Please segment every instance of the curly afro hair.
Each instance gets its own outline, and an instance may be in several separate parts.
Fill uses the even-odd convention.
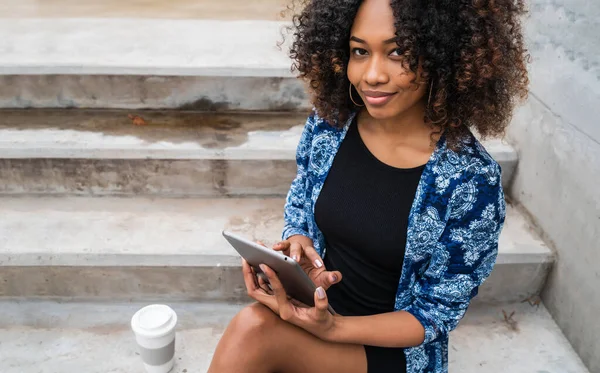
[[[524,46],[520,17],[526,13],[524,0],[389,0],[394,15],[397,41],[405,67],[415,72],[421,59],[424,79],[432,83],[427,90],[429,98],[424,120],[444,133],[449,145],[456,145],[472,128],[483,138],[502,135],[511,118],[515,100],[526,100],[528,81],[526,65],[529,57]],[[306,0],[293,2],[290,9],[302,9],[294,15],[292,29],[294,37],[289,56],[294,60],[293,69],[309,84],[312,102],[320,116],[334,123],[343,123],[356,108],[349,98],[349,83],[346,72],[350,56],[349,41],[351,27],[362,0]]]

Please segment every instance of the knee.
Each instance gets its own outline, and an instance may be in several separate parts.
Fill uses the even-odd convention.
[[[255,303],[242,309],[233,319],[229,326],[238,337],[247,340],[253,340],[260,339],[264,342],[263,338],[269,334],[272,334],[278,323],[281,321],[278,316],[265,306],[259,303]]]
[[[277,333],[279,317],[266,307],[257,303],[244,308],[233,318],[220,341],[212,361],[209,372],[239,372],[241,367],[246,367],[248,371],[257,372],[255,371],[272,372],[276,370],[272,368],[276,361],[269,356],[273,354],[273,350],[277,343],[275,342]]]

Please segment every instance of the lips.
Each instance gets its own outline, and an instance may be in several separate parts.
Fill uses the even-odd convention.
[[[365,100],[371,105],[376,106],[380,106],[385,104],[391,100],[391,99],[395,94],[396,93],[392,93],[377,91],[362,91],[365,96]]]
[[[393,95],[395,93],[390,93],[378,91],[363,91],[364,95],[368,97],[384,97]]]

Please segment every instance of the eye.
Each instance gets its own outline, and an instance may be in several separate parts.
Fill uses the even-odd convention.
[[[400,48],[397,48],[393,50],[390,54],[392,56],[398,57],[402,57],[402,50],[401,52]]]
[[[358,56],[364,56],[368,53],[365,49],[361,48],[353,48],[352,50],[352,54]]]

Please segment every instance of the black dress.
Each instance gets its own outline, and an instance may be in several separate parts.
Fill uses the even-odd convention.
[[[404,257],[409,213],[424,166],[411,169],[398,169],[380,162],[367,148],[361,138],[355,120],[351,125],[346,136],[339,149],[315,206],[315,219],[326,240],[324,263],[328,270],[340,270],[344,279],[327,291],[329,302],[339,314],[347,316],[365,316],[393,311]],[[403,349],[365,346],[368,364],[368,373],[395,373],[406,372],[406,361]]]

